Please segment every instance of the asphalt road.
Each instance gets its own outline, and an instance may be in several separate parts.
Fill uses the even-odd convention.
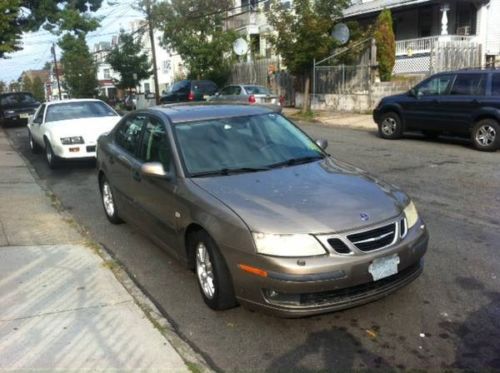
[[[31,162],[42,181],[51,189],[79,222],[122,263],[173,323],[181,335],[217,369],[226,371],[247,370],[287,371],[294,370],[344,370],[368,367],[385,369],[418,368],[424,369],[500,367],[500,165],[500,153],[483,153],[473,150],[466,141],[446,140],[428,141],[417,135],[398,141],[381,140],[372,132],[304,125],[304,129],[313,136],[328,139],[330,152],[335,156],[367,170],[387,181],[400,186],[412,196],[430,231],[431,238],[423,275],[409,286],[379,301],[349,310],[301,319],[280,319],[239,307],[228,311],[214,312],[207,308],[199,295],[194,274],[184,268],[130,225],[112,226],[106,219],[100,202],[94,163],[70,164],[56,171],[50,171],[41,156],[29,153],[26,128],[13,128],[6,130],[18,149]]]

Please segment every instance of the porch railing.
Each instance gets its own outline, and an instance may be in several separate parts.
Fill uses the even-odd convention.
[[[396,56],[410,56],[416,54],[421,54],[430,53],[434,46],[439,40],[441,36],[432,36],[429,37],[410,39],[396,41]],[[454,35],[449,35],[446,37],[447,41],[458,42],[462,41],[465,42],[472,42],[476,36]]]
[[[251,25],[260,26],[267,24],[267,20],[264,14],[258,11],[251,11],[230,16],[226,18],[225,23],[226,29],[231,30],[238,30]]]

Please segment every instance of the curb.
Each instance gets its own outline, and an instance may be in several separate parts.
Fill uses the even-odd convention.
[[[91,234],[83,225],[79,224],[73,216],[66,210],[61,202],[38,175],[35,169],[24,155],[18,151],[14,144],[3,128],[0,127],[0,130],[4,135],[12,149],[18,154],[34,179],[36,184],[44,191],[52,206],[63,218],[66,223],[80,234],[84,240],[83,245],[101,257],[103,263],[114,275],[118,281],[132,297],[134,301],[140,308],[148,319],[170,344],[179,355],[191,372],[210,373],[215,371],[207,361],[209,358],[205,357],[192,346],[177,331],[173,323],[159,309],[137,282],[133,278],[122,263],[114,257],[111,251],[104,245],[96,241],[92,238]]]

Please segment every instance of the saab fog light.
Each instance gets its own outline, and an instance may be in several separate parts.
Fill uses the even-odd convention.
[[[412,228],[417,222],[419,217],[418,218],[418,213],[416,208],[412,200],[404,210],[404,213],[406,217],[408,226],[408,229]]]
[[[258,253],[266,255],[284,257],[301,257],[325,255],[327,252],[319,242],[313,236],[306,234],[292,234],[286,235],[257,233],[253,233],[254,240]]]
[[[75,136],[71,137],[66,137],[60,138],[62,144],[64,145],[79,144],[83,144],[84,142],[83,137],[79,136]]]

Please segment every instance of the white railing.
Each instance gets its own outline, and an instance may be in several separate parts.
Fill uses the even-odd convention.
[[[417,54],[421,54],[430,53],[436,42],[442,39],[447,41],[458,42],[456,41],[468,42],[472,42],[475,38],[474,36],[456,35],[448,35],[446,36],[436,36],[421,38],[402,40],[396,41],[396,56],[411,56]]]

